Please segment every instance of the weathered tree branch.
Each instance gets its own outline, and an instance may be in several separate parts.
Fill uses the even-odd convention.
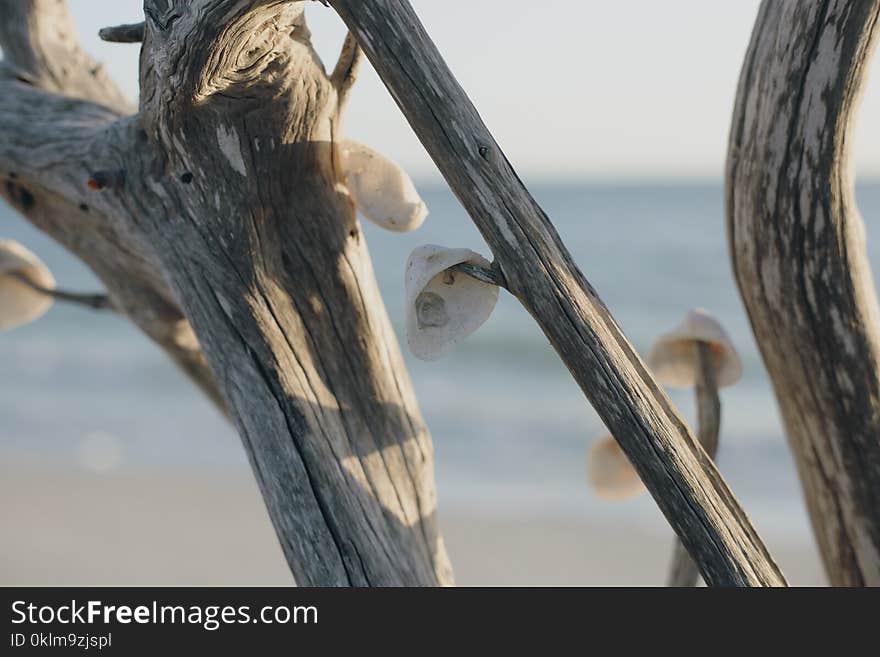
[[[863,223],[856,206],[849,154],[853,136],[854,116],[877,36],[880,2],[873,0],[806,0],[790,3],[765,0],[761,7],[741,75],[727,160],[727,216],[732,258],[737,282],[766,366],[771,377],[803,485],[815,533],[833,585],[880,585],[880,314],[865,248]]]
[[[736,500],[709,459],[573,261],[546,215],[530,196],[431,41],[409,3],[404,0],[330,0],[354,34],[422,142],[490,245],[511,291],[533,315],[605,422],[619,441],[666,516],[700,566],[707,583],[724,585],[784,585],[784,580]]]

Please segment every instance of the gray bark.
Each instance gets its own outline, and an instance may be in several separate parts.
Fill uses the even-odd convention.
[[[546,215],[529,194],[440,55],[407,0],[330,0],[366,53],[419,138],[491,247],[509,290],[535,318],[605,423],[627,454],[660,507],[699,565],[707,583],[722,585],[782,585],[784,579],[721,476],[608,312],[606,307],[574,263]]]
[[[696,343],[698,370],[695,392],[698,417],[698,438],[707,455],[714,461],[718,451],[721,414],[721,406],[718,391],[716,367],[710,344],[703,342]],[[673,556],[668,583],[672,587],[695,587],[699,577],[699,569],[680,540],[676,540],[673,550]]]
[[[856,206],[849,153],[853,135],[853,120],[876,38],[880,2],[873,0],[804,0],[797,2],[766,1],[762,4],[742,71],[730,139],[727,167],[727,216],[732,259],[738,285],[774,388],[800,475],[815,533],[833,585],[880,585],[880,333],[880,313],[865,249],[863,222]]]

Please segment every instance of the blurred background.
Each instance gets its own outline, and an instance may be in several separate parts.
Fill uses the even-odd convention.
[[[562,2],[470,1],[467,12],[450,12],[447,3],[412,2],[496,137],[629,337],[642,354],[691,307],[705,306],[726,326],[743,359],[745,374],[739,384],[725,390],[719,467],[793,584],[822,584],[824,580],[773,396],[730,273],[724,224],[721,178],[729,120],[738,74],[759,2],[707,3],[696,0],[653,3]],[[57,305],[39,322],[0,335],[0,524],[0,584],[287,584],[291,581],[236,434],[163,355],[127,323],[108,315]],[[435,441],[440,520],[460,584],[663,584],[670,556],[673,534],[648,495],[623,503],[601,502],[585,483],[585,457],[603,426],[530,317],[505,295],[488,323],[444,361],[423,364],[407,356],[417,394]],[[436,171],[370,67],[366,67],[350,105],[347,132],[399,161],[413,174],[432,214],[422,229],[410,235],[389,234],[367,224],[365,230],[388,309],[403,344],[403,268],[410,250],[424,243],[489,251]],[[71,1],[83,41],[133,97],[136,93],[137,47],[100,43],[95,36],[99,27],[141,19],[139,0],[102,3]],[[880,121],[880,88],[867,93],[857,140],[858,200],[870,232],[880,209]],[[99,289],[94,277],[62,249],[2,205],[0,237],[19,240],[45,260],[61,286],[86,291]],[[333,12],[316,4],[308,12],[318,50],[330,67],[345,32]],[[696,421],[691,391],[669,391],[688,421]],[[880,248],[868,240],[872,264],[880,263]]]

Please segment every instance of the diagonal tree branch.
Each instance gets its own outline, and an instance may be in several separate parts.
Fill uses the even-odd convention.
[[[407,0],[333,0],[329,1],[354,34],[422,142],[490,245],[511,291],[533,315],[611,432],[615,435],[666,516],[699,565],[707,583],[718,585],[785,585],[784,579],[723,479],[573,261],[546,215],[531,197],[448,68]]]

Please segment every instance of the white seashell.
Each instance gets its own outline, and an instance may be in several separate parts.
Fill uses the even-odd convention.
[[[653,347],[648,358],[648,363],[660,383],[675,387],[691,387],[695,385],[697,374],[696,342],[705,342],[710,345],[716,366],[718,386],[723,387],[731,385],[739,380],[742,374],[742,365],[728,335],[719,322],[705,309],[694,309],[687,313],[681,324],[674,330],[660,337]]]
[[[450,271],[451,267],[465,262],[489,268],[490,263],[480,255],[468,249],[449,249],[431,244],[416,248],[409,257],[405,277],[407,320],[407,339],[410,350],[417,358],[428,361],[438,360],[448,353],[451,349],[483,324],[491,314],[497,302],[499,294],[498,288],[460,272]]]
[[[52,298],[35,290],[16,276],[23,276],[38,286],[48,289],[55,289],[55,280],[48,268],[34,254],[17,242],[6,240],[0,240],[0,330],[6,330],[32,321],[43,315],[52,305]]]
[[[340,143],[341,160],[348,190],[356,206],[365,218],[385,229],[397,232],[410,232],[420,227],[429,213],[407,173],[394,162],[366,146],[351,140],[345,140]]]
[[[613,436],[609,434],[604,436],[594,443],[589,452],[587,467],[588,478],[599,497],[609,500],[624,500],[645,491],[645,487],[637,472]]]

